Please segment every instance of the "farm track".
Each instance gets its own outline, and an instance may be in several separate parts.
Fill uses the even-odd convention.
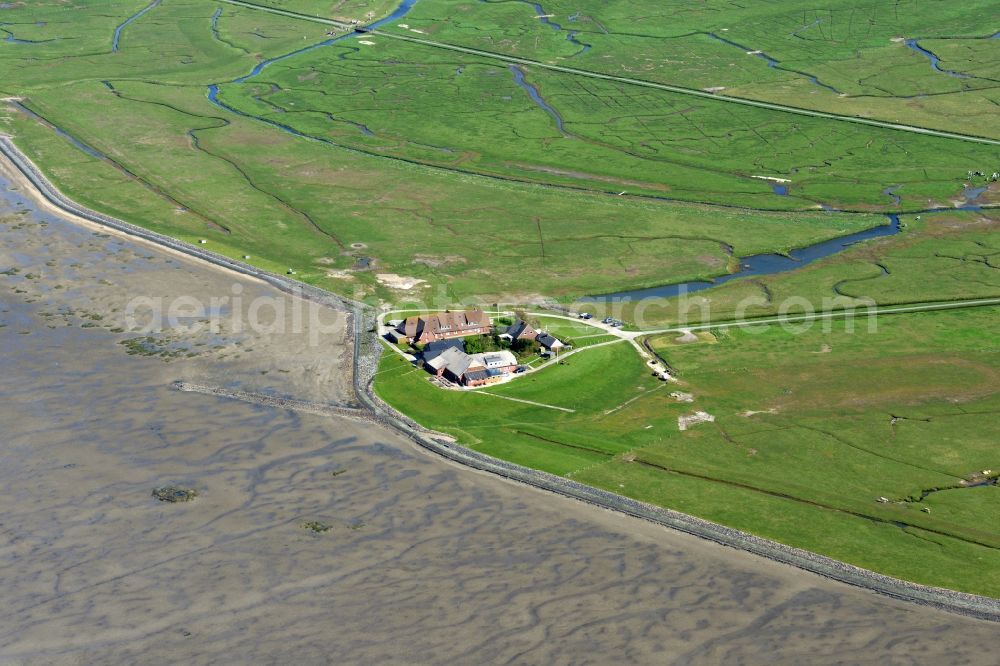
[[[415,44],[492,59],[510,64],[531,66],[551,71],[654,89],[712,100],[798,115],[863,125],[898,131],[983,144],[1000,146],[1000,140],[986,137],[952,132],[855,116],[850,116],[714,93],[687,87],[654,82],[646,80],[601,73],[594,71],[545,63],[541,61],[383,31],[358,28],[339,22],[311,15],[268,7],[242,0],[215,0],[221,2],[281,15],[292,18],[334,26],[339,28]]]
[[[890,597],[981,619],[1000,622],[1000,600],[966,593],[907,582],[682,513],[654,506],[557,476],[504,461],[447,441],[442,436],[427,430],[390,407],[374,394],[373,381],[382,347],[377,335],[376,316],[370,307],[311,286],[302,284],[169,237],[87,209],[64,196],[14,144],[8,137],[0,136],[0,152],[46,202],[73,218],[80,218],[112,230],[265,282],[284,292],[308,299],[346,313],[351,320],[348,332],[354,347],[352,376],[355,397],[363,409],[286,400],[242,392],[226,395],[210,387],[185,385],[188,390],[279,407],[323,412],[368,420],[396,430],[422,448],[457,464],[628,515],[750,553]],[[969,307],[986,305],[985,300],[1000,304],[998,298],[978,300]],[[928,308],[926,303],[912,311]]]

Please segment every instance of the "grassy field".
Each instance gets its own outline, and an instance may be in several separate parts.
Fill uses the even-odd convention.
[[[726,271],[723,243],[749,252],[807,242],[877,224],[878,218],[845,215],[834,222],[819,214],[779,215],[732,209],[710,209],[625,201],[428,170],[406,162],[361,156],[333,145],[311,142],[220,109],[206,101],[207,85],[246,74],[259,58],[281,54],[322,37],[316,25],[227,6],[221,10],[198,3],[171,3],[154,8],[123,31],[120,50],[55,68],[39,65],[0,43],[1,54],[28,67],[18,71],[26,106],[98,151],[104,158],[90,156],[35,119],[10,109],[6,123],[19,142],[70,195],[94,207],[190,240],[206,236],[214,249],[235,256],[250,255],[253,262],[276,271],[292,267],[300,278],[346,293],[399,298],[400,294],[379,290],[370,273],[350,272],[357,255],[375,256],[379,267],[425,279],[437,287],[434,298],[454,299],[491,293],[518,297],[531,294],[570,295],[603,288],[609,280],[627,286]],[[94,31],[108,41],[116,25],[103,12],[93,11]],[[590,254],[585,266],[578,264],[581,253]],[[520,272],[510,271],[510,261],[518,262]],[[362,252],[345,246],[364,243]],[[143,6],[136,2],[124,15]]]
[[[793,313],[809,308],[820,311],[872,303],[883,305],[965,299],[1000,295],[1000,214],[996,211],[945,212],[902,217],[903,233],[858,244],[837,255],[788,272],[736,280],[706,291],[692,293],[685,299],[652,299],[604,304],[591,308],[600,313],[607,311],[647,329],[678,322],[695,323],[777,314],[784,308]]]
[[[748,3],[741,5],[715,0],[696,4],[675,0],[651,3],[620,0],[543,0],[541,14],[527,1],[446,0],[418,4],[407,18],[408,30],[397,26],[392,30],[411,35],[416,29],[431,39],[586,69],[703,89],[717,89],[733,95],[846,114],[871,117],[1000,138],[1000,130],[993,121],[1000,79],[1000,59],[994,35],[1000,26],[990,20],[996,7],[987,0],[958,3],[891,2],[887,0],[833,0],[823,3]],[[941,58],[935,70],[928,55],[906,45],[912,38],[920,48]]]
[[[987,168],[996,150],[944,140],[837,126],[706,101],[692,104],[655,91],[632,91],[546,72],[527,71],[525,83],[551,97],[570,136],[564,137],[507,68],[472,57],[455,60],[434,50],[403,44],[364,46],[354,39],[284,58],[242,83],[230,83],[266,58],[294,52],[328,38],[325,26],[225,4],[174,0],[154,6],[120,30],[117,52],[112,37],[127,17],[139,14],[149,3],[124,1],[108,7],[84,4],[69,17],[61,3],[36,3],[27,23],[23,7],[3,10],[25,43],[0,41],[0,58],[14,74],[0,85],[45,121],[8,107],[0,121],[68,194],[96,208],[189,240],[207,238],[214,249],[276,271],[295,270],[297,278],[361,298],[450,302],[477,297],[515,301],[543,296],[562,298],[724,274],[736,256],[789,249],[882,223],[880,216],[813,212],[818,202],[878,210],[896,206],[884,186],[897,184],[903,206],[946,205],[959,195],[968,168]],[[365,257],[378,269],[425,280],[431,287],[406,293],[379,285],[371,272],[352,270]],[[727,204],[703,206],[586,193],[573,188],[635,192]],[[785,197],[754,175],[788,174],[799,170]],[[334,11],[320,2],[276,5],[310,13]],[[210,84],[220,84],[220,99],[240,114],[205,99]],[[355,3],[349,9],[385,13],[385,2]],[[94,150],[94,156],[54,132],[57,126]],[[291,126],[316,140],[293,136]],[[805,208],[775,213],[765,208]]]
[[[1000,531],[987,517],[1000,511],[1000,491],[994,486],[939,491],[915,502],[926,489],[954,487],[985,469],[1000,470],[993,434],[1000,398],[996,393],[1000,356],[992,309],[880,317],[874,334],[860,326],[852,334],[841,324],[797,334],[777,328],[715,332],[715,344],[658,345],[682,381],[667,384],[652,378],[630,344],[622,343],[581,352],[541,372],[485,392],[576,410],[571,413],[474,393],[448,392],[431,386],[425,374],[390,354],[384,358],[376,387],[382,397],[428,427],[455,435],[460,441],[486,453],[726,524],[903,578],[1000,596]],[[705,410],[717,419],[679,432],[677,417]],[[681,402],[672,392],[691,393],[694,402]]]
[[[372,37],[311,51],[240,84],[223,86],[223,101],[243,112],[357,149],[458,171],[586,188],[761,209],[808,210],[823,204],[842,209],[878,210],[917,209],[945,205],[960,197],[969,170],[991,170],[1000,160],[997,147],[804,117],[546,70],[523,67]],[[779,195],[765,178],[783,178],[785,194]],[[893,186],[900,192],[899,205],[884,191]]]
[[[222,116],[198,91],[139,82],[111,80],[114,91],[101,84],[81,84],[33,94],[29,105],[38,113],[86,140],[108,158],[92,158],[34,120],[15,116],[13,123],[20,142],[70,195],[95,207],[190,240],[208,238],[212,248],[234,256],[249,254],[258,265],[277,270],[294,267],[299,278],[343,292],[366,294],[375,287],[371,273],[349,271],[360,256],[376,257],[378,268],[424,279],[437,288],[429,295],[445,302],[476,296],[516,301],[537,294],[570,296],[603,290],[609,284],[642,286],[727,271],[726,245],[747,253],[807,243],[881,223],[876,216],[846,216],[831,220],[824,214],[765,214],[735,209],[712,210],[694,206],[665,206],[576,193],[557,196],[541,188],[472,178],[457,180],[448,173],[426,173],[413,166],[342,153],[321,144],[307,142],[247,120]],[[77,99],[73,111],[59,103],[69,89]],[[131,122],[140,110],[144,122]]]
[[[339,0],[335,1],[319,0],[263,0],[255,4],[336,20],[348,22],[355,19],[361,23],[369,23],[371,18],[378,19],[391,13],[399,4],[398,0]]]

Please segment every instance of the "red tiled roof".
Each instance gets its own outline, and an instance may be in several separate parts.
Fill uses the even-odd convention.
[[[443,334],[453,334],[459,331],[489,328],[491,324],[489,317],[481,310],[468,310],[409,317],[397,328],[409,338],[420,338],[425,332],[432,336]]]

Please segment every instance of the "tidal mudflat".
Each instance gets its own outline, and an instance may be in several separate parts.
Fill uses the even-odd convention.
[[[177,379],[332,403],[350,399],[347,341],[332,312],[320,345],[310,345],[306,331],[284,335],[232,330],[190,333],[183,327],[140,342],[120,324],[134,296],[226,296],[240,283],[243,295],[290,298],[268,288],[141,244],[71,224],[42,212],[5,180],[0,243],[0,335],[4,371],[0,389],[0,599],[0,662],[7,663],[773,663],[994,663],[995,625],[883,598],[749,555],[445,463],[415,448],[396,433],[371,424],[296,413],[170,389]],[[191,502],[160,502],[151,492],[169,484],[198,492]]]

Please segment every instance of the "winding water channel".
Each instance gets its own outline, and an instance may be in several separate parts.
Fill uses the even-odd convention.
[[[130,24],[160,4],[161,0],[153,0],[150,4],[138,12],[128,18],[116,27],[113,34],[112,45],[112,52],[118,52],[120,43],[121,35],[124,29]]]
[[[710,281],[702,280],[692,281],[644,289],[625,291],[590,297],[584,300],[595,301],[623,301],[640,300],[646,298],[668,298],[691,293],[717,286],[736,279],[754,276],[776,274],[798,269],[815,261],[841,252],[853,245],[863,241],[879,237],[895,235],[901,230],[898,215],[888,214],[888,224],[792,250],[786,255],[770,253],[741,257],[739,261],[741,267],[739,271],[722,276]]]
[[[4,42],[15,44],[28,45],[35,45],[53,42],[58,40],[60,38],[53,38],[37,40],[18,38],[14,32],[7,27],[12,24],[0,23],[0,33],[4,33],[6,35],[3,39]],[[40,27],[46,24],[40,21],[37,25]]]
[[[583,31],[579,30],[565,30],[564,25],[551,20],[551,14],[547,13],[541,4],[527,0],[515,0],[533,8],[535,12],[535,18],[545,25],[558,32],[566,31],[566,40],[580,48],[577,52],[573,53],[570,57],[575,57],[591,51],[592,45],[581,41],[576,37]],[[478,0],[485,4],[499,4],[499,0]],[[577,13],[568,17],[569,22],[575,22],[579,15],[579,11]]]
[[[541,96],[537,88],[525,80],[525,73],[521,68],[515,65],[509,65],[508,68],[513,74],[515,83],[525,91],[533,102],[552,117],[560,133],[566,135],[563,119],[556,109],[547,103]]]
[[[753,50],[743,45],[710,32],[705,34],[710,38],[721,43],[741,49],[747,54],[758,58],[765,61],[768,67],[774,69],[779,69],[804,76],[813,84],[837,94],[841,94],[841,91],[832,86],[821,81],[815,76],[802,71],[788,69],[780,66],[780,61],[759,50]]]
[[[940,67],[940,60],[938,56],[932,52],[920,46],[917,39],[907,39],[905,43],[908,48],[926,57],[929,61],[931,66],[935,71],[955,78],[964,79],[973,78],[968,75],[950,70],[945,70]]]

